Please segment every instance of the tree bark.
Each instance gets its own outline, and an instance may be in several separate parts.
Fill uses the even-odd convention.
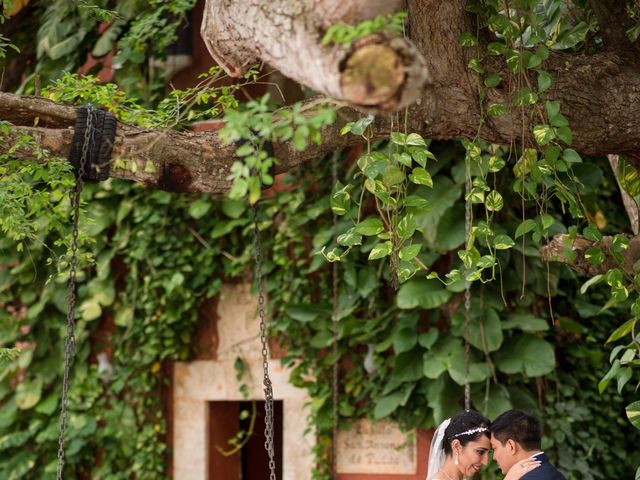
[[[481,126],[481,112],[478,100],[480,91],[477,74],[466,67],[475,54],[474,49],[460,47],[458,39],[463,32],[475,33],[474,19],[465,9],[466,0],[454,0],[443,2],[436,0],[409,0],[409,17],[411,37],[424,56],[432,79],[425,94],[409,117],[422,120],[424,124],[411,126],[428,138],[475,138],[480,128],[480,137],[490,142],[502,144],[521,143],[535,147],[536,143],[530,132],[532,126],[545,121],[536,114],[532,121],[511,103],[515,85],[507,81],[509,76],[506,64],[497,62],[485,64],[486,73],[498,73],[504,80],[497,88],[487,88],[484,108],[493,103],[504,104],[509,111],[506,115],[487,118],[485,124]],[[552,87],[541,100],[558,100],[563,114],[568,118],[573,134],[572,148],[586,156],[603,156],[609,154],[625,154],[636,167],[640,167],[640,119],[637,114],[640,103],[640,55],[628,44],[613,50],[609,49],[592,55],[583,54],[569,55],[554,52],[541,67],[550,73],[553,80]],[[534,88],[537,78],[529,78]],[[480,39],[482,49],[485,39]]]
[[[603,237],[601,241],[595,242],[578,235],[572,242],[567,234],[556,235],[547,245],[540,248],[541,259],[546,262],[558,262],[566,264],[573,270],[582,275],[589,277],[605,273],[612,268],[619,268],[630,275],[635,275],[635,271],[640,265],[640,236],[629,236],[629,247],[622,252],[623,262],[619,263],[611,253],[613,237],[607,236]],[[604,260],[601,264],[595,265],[589,262],[585,256],[585,252],[592,247],[596,247],[601,249],[605,256]]]
[[[207,0],[201,33],[211,55],[232,77],[242,76],[249,67],[260,61],[266,62],[287,76],[325,95],[374,112],[395,111],[412,103],[420,97],[427,78],[424,60],[409,40],[393,35],[375,34],[354,42],[351,46],[323,45],[322,40],[327,29],[336,22],[352,23],[394,11],[402,5],[400,1],[330,0]]]
[[[286,73],[313,88],[344,99],[346,92],[360,104],[379,109],[387,106],[384,89],[367,90],[373,72],[347,68],[349,58],[368,66],[372,59],[393,66],[393,54],[385,55],[397,39],[377,34],[353,46],[349,57],[343,48],[321,46],[322,31],[338,19],[356,21],[386,11],[388,5],[381,1],[350,0],[343,3],[332,0],[300,1],[274,0],[210,1],[207,23],[216,33],[209,38],[214,55],[230,70],[238,73],[257,57],[274,62]],[[393,76],[393,67],[386,85],[401,85],[406,91],[411,70],[421,70],[428,80],[420,98],[407,110],[408,129],[432,139],[476,138],[480,127],[480,137],[494,143],[536,145],[529,134],[531,124],[545,121],[534,114],[532,121],[511,103],[514,87],[508,80],[506,65],[497,61],[485,65],[486,72],[496,72],[506,80],[496,88],[486,89],[485,109],[490,103],[503,103],[508,109],[506,116],[483,118],[479,97],[481,81],[467,66],[475,51],[459,45],[460,33],[476,31],[475,16],[465,10],[466,0],[409,0],[409,31],[414,43],[403,46],[418,51],[410,65],[403,64],[404,84]],[[543,100],[558,100],[573,130],[573,148],[583,155],[622,154],[640,170],[640,59],[627,44],[591,55],[581,54],[572,55],[552,54],[542,67],[552,74],[553,84]],[[216,133],[180,133],[163,130],[151,131],[119,123],[113,155],[112,175],[171,190],[222,193],[229,188],[228,175],[235,147],[222,145]],[[0,117],[37,136],[54,154],[65,157],[68,152],[75,109],[36,98],[0,94]],[[313,158],[360,141],[356,136],[340,136],[339,130],[344,121],[356,118],[356,111],[343,107],[340,122],[322,132],[323,144],[298,153],[288,144],[275,145],[279,173]],[[378,135],[388,133],[390,116],[379,115],[373,124]],[[400,106],[407,97],[402,93],[389,97]],[[2,144],[0,150],[5,152],[8,145]]]
[[[227,193],[232,184],[228,179],[235,156],[236,145],[225,145],[216,132],[180,132],[164,129],[143,129],[118,121],[112,153],[110,177],[135,181],[153,188],[179,192],[203,192],[215,194]],[[74,107],[58,104],[40,97],[22,96],[0,92],[0,119],[10,120],[16,127],[12,129],[11,138],[0,136],[0,153],[8,153],[16,138],[24,134],[30,135],[54,157],[68,158],[72,141],[76,112]],[[338,132],[346,121],[356,120],[358,113],[348,108],[341,108],[338,112],[338,121],[322,132],[322,142],[318,145],[313,144],[301,153],[288,142],[274,144],[274,154],[278,160],[275,173],[282,173],[319,156],[357,143],[359,139],[353,135],[343,136]],[[26,150],[11,153],[14,158],[22,160],[33,160],[33,152]],[[375,133],[380,136],[389,134],[388,130]],[[385,122],[380,122],[381,128],[385,126]],[[306,114],[314,113],[311,108]]]

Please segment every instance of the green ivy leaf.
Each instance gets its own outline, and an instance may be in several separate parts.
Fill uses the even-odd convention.
[[[582,162],[582,158],[580,156],[575,150],[568,148],[563,151],[563,160],[568,163],[580,163]]]
[[[388,187],[392,187],[403,183],[405,179],[405,175],[403,171],[398,167],[394,165],[388,165],[383,175],[383,183]]]
[[[362,244],[362,235],[355,233],[353,228],[343,234],[342,234],[337,237],[337,241],[339,245],[349,247]]]
[[[602,240],[602,235],[598,229],[594,224],[590,224],[589,226],[584,228],[583,231],[583,236],[589,240],[596,242],[598,242]]]
[[[38,413],[46,415],[52,415],[56,410],[58,406],[59,394],[58,396],[57,392],[51,394],[45,399],[37,404],[35,411]]]
[[[495,190],[492,190],[486,197],[485,202],[485,206],[488,211],[501,211],[504,205],[504,201],[501,194]]]
[[[405,261],[409,261],[415,258],[419,253],[421,248],[421,244],[416,244],[403,247],[400,251],[399,256],[401,260]]]
[[[478,42],[477,38],[470,33],[468,32],[464,32],[460,34],[458,41],[459,41],[459,45],[465,47],[472,47],[478,44]]]
[[[539,55],[535,54],[532,54],[528,59],[527,64],[527,68],[535,68],[539,66],[542,62],[543,60]]]
[[[435,155],[425,148],[421,147],[412,146],[407,148],[407,150],[411,156],[421,167],[425,168],[427,163],[428,159],[436,160]]]
[[[327,306],[311,304],[296,303],[298,304],[286,304],[284,311],[289,317],[299,322],[306,323],[314,321],[320,318],[331,318],[331,308]]]
[[[350,123],[349,130],[353,135],[363,135],[367,127],[374,121],[374,116],[370,115],[366,115],[368,116],[362,118],[351,124]]]
[[[556,128],[556,133],[557,137],[568,145],[572,145],[572,133],[569,127],[561,127],[557,129]]]
[[[605,391],[607,387],[610,382],[617,374],[621,366],[620,361],[616,359],[607,373],[600,381],[598,385],[598,389],[601,394]]]
[[[550,74],[547,72],[543,70],[539,70],[538,73],[538,92],[540,93],[544,92],[549,89],[552,83],[552,79]]]
[[[515,233],[515,237],[516,239],[522,236],[531,231],[536,227],[536,223],[535,220],[531,219],[527,219],[520,223],[520,224],[516,229]]]
[[[514,104],[519,107],[531,105],[535,104],[538,100],[538,97],[536,93],[531,91],[528,87],[523,87],[516,91],[514,95]]]
[[[390,135],[392,143],[403,146],[407,145],[406,144],[407,137],[405,134],[398,132],[391,132],[391,135]]]
[[[423,137],[420,135],[416,133],[411,133],[407,135],[406,140],[406,145],[413,146],[427,147],[427,145]]]
[[[637,319],[630,319],[623,324],[614,331],[609,337],[606,342],[606,344],[614,342],[624,337],[632,332],[634,326],[637,322]]]
[[[540,222],[542,231],[544,232],[548,231],[551,226],[555,223],[555,218],[552,216],[548,214],[541,214],[538,218]]]
[[[491,42],[487,47],[487,54],[491,56],[499,56],[504,54],[506,49],[506,47],[503,43],[497,42]]]
[[[384,231],[384,227],[380,218],[370,217],[361,222],[354,227],[354,231],[359,234],[367,236],[373,236],[378,234]]]
[[[407,167],[411,167],[412,163],[412,158],[408,153],[404,152],[402,153],[395,153],[391,156],[396,162],[403,165]]]
[[[619,156],[617,171],[617,177],[622,187],[630,196],[635,197],[640,195],[640,175],[630,162]]]
[[[419,345],[427,350],[431,348],[438,339],[439,333],[437,328],[431,328],[426,332],[420,333],[418,336],[418,341]]]
[[[595,265],[599,265],[603,263],[605,259],[605,255],[601,249],[596,247],[589,247],[585,252],[585,258],[590,264]]]
[[[421,185],[425,185],[429,187],[433,187],[433,181],[428,171],[421,167],[417,167],[413,169],[413,173],[409,175],[409,178],[413,183]]]
[[[414,383],[407,383],[404,387],[390,394],[380,397],[375,400],[374,414],[374,418],[379,419],[386,417],[393,413],[398,407],[405,404],[414,388],[416,384]]]
[[[41,399],[43,383],[41,378],[37,378],[32,380],[19,383],[16,389],[15,400],[19,409],[26,410],[35,406]]]
[[[511,329],[519,329],[523,331],[532,333],[541,331],[545,331],[549,329],[548,323],[543,319],[535,317],[533,314],[512,314],[507,317],[506,321],[502,321],[502,328],[506,330]]]
[[[397,233],[398,237],[402,240],[406,240],[412,237],[416,229],[416,224],[413,214],[408,213],[399,220],[397,227]]]
[[[350,192],[352,188],[351,184],[344,186],[339,182],[337,182],[334,188],[334,192],[330,198],[330,202],[333,213],[339,216],[346,214],[350,206],[351,200]]]
[[[533,127],[533,134],[536,141],[539,145],[545,145],[547,144],[556,137],[556,132],[548,125],[537,125]]]
[[[496,353],[496,367],[503,372],[509,374],[521,373],[529,377],[538,377],[551,373],[555,366],[555,356],[552,345],[546,341],[532,335],[526,334],[514,338],[505,344],[501,350]]]
[[[489,106],[487,110],[487,115],[496,117],[505,115],[507,113],[507,109],[505,105],[503,104],[494,103],[490,105]]]
[[[392,243],[389,241],[383,243],[379,243],[373,247],[369,254],[368,259],[371,260],[379,259],[389,255],[393,248]]]
[[[488,171],[494,173],[499,171],[504,167],[506,163],[504,159],[500,156],[495,155],[491,155],[488,159]]]
[[[502,79],[499,74],[491,74],[484,79],[484,83],[486,87],[491,88],[495,87],[501,83]]]
[[[493,241],[494,247],[498,250],[504,250],[512,248],[516,244],[508,235],[500,234],[495,237]]]
[[[636,429],[640,430],[640,401],[636,401],[628,405],[625,409],[627,417],[631,423]]]
[[[393,336],[393,344],[396,355],[410,350],[416,345],[418,340],[418,336],[415,330],[407,328],[396,330]]]
[[[316,349],[322,349],[327,347],[331,345],[333,338],[333,333],[327,330],[322,330],[317,333],[311,338],[310,342],[310,346]]]
[[[197,220],[203,217],[208,213],[212,206],[211,199],[207,196],[203,196],[202,198],[194,202],[189,205],[189,215],[193,218]]]
[[[584,295],[588,289],[589,288],[594,285],[596,285],[605,280],[604,275],[600,274],[598,274],[588,280],[582,285],[580,289],[580,293]]]
[[[426,309],[432,309],[440,307],[450,299],[452,293],[446,290],[438,280],[432,280],[412,279],[401,286],[397,293],[396,300],[398,308],[405,309],[412,309],[418,307]]]
[[[485,71],[477,58],[473,58],[469,61],[468,66],[468,68],[478,74],[481,74]]]
[[[404,200],[404,206],[420,211],[426,211],[429,207],[429,203],[426,199],[416,195],[408,195]]]

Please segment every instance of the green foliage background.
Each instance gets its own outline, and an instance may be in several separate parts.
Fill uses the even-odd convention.
[[[472,155],[482,166],[503,153],[510,163],[486,182],[503,200],[489,215],[481,201],[473,209],[499,234],[517,237],[511,248],[492,250],[500,266],[495,281],[472,284],[472,406],[491,417],[514,405],[536,412],[544,419],[545,445],[569,479],[632,478],[639,462],[638,433],[625,419],[624,407],[633,399],[633,383],[618,380],[618,388],[598,393],[598,383],[609,368],[609,351],[602,346],[627,314],[628,304],[601,310],[612,290],[597,285],[580,294],[581,280],[565,268],[540,262],[538,248],[547,236],[569,231],[575,221],[563,202],[549,195],[542,212],[533,198],[525,202],[528,236],[512,235],[522,224],[522,170],[530,168],[532,188],[545,183],[532,167],[547,160],[522,156],[516,167],[506,151],[483,143],[429,142],[399,133],[388,142],[374,143],[365,161],[351,159],[354,152],[337,152],[339,182],[350,186],[349,199],[366,198],[360,207],[319,178],[330,178],[331,158],[318,159],[286,177],[288,189],[259,203],[273,331],[286,349],[292,384],[306,388],[312,399],[308,412],[318,434],[316,478],[326,478],[331,428],[331,304],[325,293],[331,290],[331,267],[322,253],[333,250],[333,212],[340,211],[338,233],[350,249],[340,262],[339,359],[341,367],[340,420],[363,417],[397,419],[403,427],[430,428],[461,408],[463,383],[463,280],[445,285],[419,271],[410,272],[396,291],[388,256],[371,260],[379,232],[375,199],[362,196],[365,175],[390,191],[404,180],[402,168],[386,169],[386,153],[395,148],[401,161],[423,159],[426,165],[411,169],[412,225],[402,247],[419,245],[418,259],[441,277],[465,265],[456,251],[464,246],[464,197],[465,159]],[[168,451],[161,393],[168,383],[165,366],[171,361],[192,359],[199,304],[217,294],[223,282],[250,281],[252,266],[250,209],[245,201],[172,194],[112,180],[85,189],[77,337],[79,347],[72,373],[67,473],[78,478],[164,478]],[[68,192],[74,180],[65,162],[50,162],[45,166],[15,162],[8,153],[0,158],[0,346],[20,347],[18,359],[1,359],[0,391],[0,478],[51,478],[55,471],[66,302],[64,298],[70,234]],[[58,79],[62,70],[75,71],[87,52],[104,53],[119,37],[123,66],[116,77],[124,91],[143,100],[127,100],[113,89],[67,77],[50,92],[62,101],[106,103],[120,118],[143,123],[153,117],[139,105],[162,106],[160,72],[149,71],[145,60],[178,24],[166,12],[181,14],[194,2],[157,2],[157,8],[143,8],[146,2],[122,1],[113,6],[60,0],[38,3],[38,60],[34,69],[47,81]],[[615,234],[628,229],[614,180],[604,159],[582,159],[566,154],[582,205],[592,216],[605,215],[605,233]],[[585,38],[591,21],[572,25],[553,14],[548,26],[563,49],[571,49]],[[542,145],[564,136],[562,116],[552,104],[552,121],[535,130]],[[95,356],[108,343],[113,350],[113,372],[99,371]],[[104,319],[112,319],[116,329],[108,341],[95,335]],[[99,37],[94,27],[105,18],[113,24]],[[366,122],[351,127],[351,133],[366,134]],[[46,157],[25,137],[17,142]],[[497,28],[512,28],[504,19],[492,17]],[[218,100],[227,108],[234,105],[224,92]],[[28,77],[21,90],[32,91],[34,77]],[[168,123],[176,114],[159,108]],[[439,161],[427,163],[426,150]],[[473,47],[473,35],[460,40]],[[11,128],[2,124],[3,139]]]

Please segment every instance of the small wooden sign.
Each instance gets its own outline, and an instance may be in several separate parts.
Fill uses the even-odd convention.
[[[417,471],[417,445],[415,432],[403,433],[395,423],[387,421],[373,423],[366,419],[355,421],[350,430],[339,430],[337,440],[337,471],[341,474],[382,474],[415,475]]]

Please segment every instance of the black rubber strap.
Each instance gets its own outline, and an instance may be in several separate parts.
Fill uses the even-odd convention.
[[[116,132],[116,120],[113,114],[92,107],[92,122],[91,143],[86,161],[84,180],[93,181],[101,181],[109,178],[111,159],[111,154]],[[83,106],[77,108],[77,116],[74,128],[74,134],[69,159],[77,172],[79,168],[86,131],[89,108]]]

